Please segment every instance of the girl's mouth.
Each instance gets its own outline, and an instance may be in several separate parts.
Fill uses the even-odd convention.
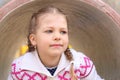
[[[64,46],[61,44],[53,44],[51,45],[50,46],[50,47],[54,47],[58,48]]]

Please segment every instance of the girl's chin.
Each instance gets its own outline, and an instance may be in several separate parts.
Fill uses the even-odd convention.
[[[56,55],[60,55],[65,51],[61,50],[63,51],[59,50],[53,50],[52,49],[51,54]]]

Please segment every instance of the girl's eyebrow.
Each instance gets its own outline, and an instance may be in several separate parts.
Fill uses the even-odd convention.
[[[59,28],[62,30],[69,30],[66,28]]]
[[[48,27],[44,27],[45,30],[46,28],[49,29],[47,28],[53,29],[53,27],[49,26]]]
[[[53,29],[55,27],[49,26],[44,28],[52,28]],[[59,28],[61,29],[65,30],[63,29],[67,30],[67,28],[61,27]]]

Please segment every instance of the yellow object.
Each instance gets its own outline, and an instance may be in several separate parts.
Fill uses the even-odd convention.
[[[67,47],[72,48],[72,45],[68,44],[70,45]]]
[[[15,58],[17,58],[26,53],[28,49],[28,46],[26,45],[22,45],[24,46],[21,46],[19,50],[17,52],[16,51]]]
[[[21,55],[25,54],[28,49],[28,46],[27,45],[23,45],[22,47],[21,45],[20,52]]]

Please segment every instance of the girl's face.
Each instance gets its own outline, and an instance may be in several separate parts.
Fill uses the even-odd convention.
[[[30,39],[32,44],[37,46],[37,49],[39,53],[39,55],[51,56],[55,56],[60,55],[65,51],[68,45],[69,40],[68,39],[68,33],[67,22],[65,16],[61,14],[57,13],[46,13],[42,15],[38,18],[37,25],[37,29],[35,34],[31,34],[30,37]]]

